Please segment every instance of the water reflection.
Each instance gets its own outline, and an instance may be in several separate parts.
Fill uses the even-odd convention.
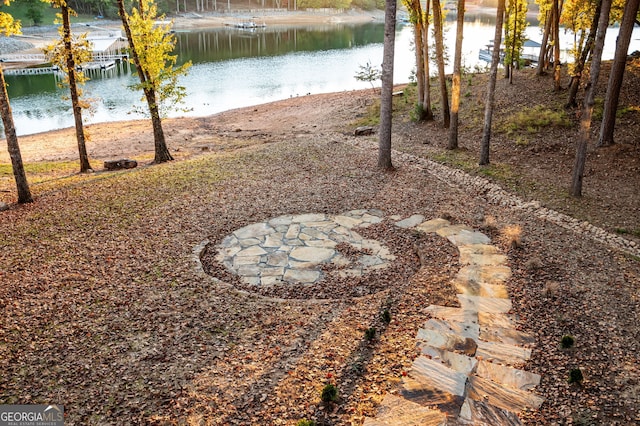
[[[176,33],[178,58],[182,62],[191,60],[194,64],[188,75],[180,81],[187,89],[186,106],[191,110],[187,113],[174,111],[170,116],[205,116],[226,110],[309,94],[370,88],[370,83],[356,81],[354,77],[360,66],[369,62],[375,66],[382,63],[383,24],[377,23],[360,25],[324,25],[305,27],[272,27],[250,31],[226,28]],[[74,125],[70,101],[61,99],[68,91],[57,87],[57,77],[52,75],[8,76],[6,78],[18,135],[36,133]],[[137,107],[144,106],[140,93],[127,89],[138,80],[131,68],[125,65],[105,71],[98,71],[84,87],[86,97],[94,99],[92,114],[85,114],[85,123],[125,120],[142,117],[130,113]],[[467,15],[463,48],[463,67],[471,70],[487,64],[478,60],[478,53],[494,36],[493,17],[484,15]],[[408,82],[414,68],[413,35],[411,27],[399,25],[396,36],[394,79],[397,83]],[[604,57],[613,58],[617,29],[611,28],[607,34]],[[455,22],[447,22],[446,42],[449,52],[453,52],[455,41]],[[635,29],[630,51],[640,49],[640,29]],[[526,30],[530,39],[541,40],[540,30],[534,25]],[[562,34],[565,47],[571,44],[571,34]]]

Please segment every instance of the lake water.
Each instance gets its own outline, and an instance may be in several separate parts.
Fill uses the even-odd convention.
[[[189,112],[171,112],[170,116],[205,116],[226,110],[309,94],[345,91],[370,87],[369,83],[359,81],[354,78],[360,67],[368,62],[377,67],[382,62],[383,23],[371,23],[359,25],[332,25],[301,27],[272,27],[251,31],[223,28],[176,33],[178,61],[192,60],[193,65],[188,74],[181,81],[188,93],[185,104]],[[19,136],[73,126],[73,119],[70,101],[62,99],[69,91],[58,87],[55,75],[7,76],[6,79],[17,131]],[[91,114],[85,112],[85,123],[117,121],[144,117],[132,112],[135,106],[142,106],[141,93],[129,90],[128,86],[136,82],[137,77],[129,66],[121,66],[106,72],[91,75],[91,80],[84,86],[85,98],[93,99],[93,110]],[[487,64],[478,60],[478,50],[493,38],[494,26],[491,18],[480,16],[469,16],[466,21],[463,47],[464,65],[470,69]],[[413,35],[410,25],[399,25],[397,30],[394,80],[398,83],[409,82],[414,68]],[[448,22],[447,43],[452,57],[455,40],[455,22]],[[612,29],[608,35],[605,57],[612,58],[617,30]],[[630,51],[640,50],[640,31],[635,30]],[[530,38],[540,40],[539,28],[533,26],[528,29]],[[571,35],[564,35],[566,45],[571,43]]]

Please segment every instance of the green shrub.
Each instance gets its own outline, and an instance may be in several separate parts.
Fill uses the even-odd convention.
[[[336,402],[338,399],[338,391],[337,387],[332,384],[328,384],[323,388],[321,396],[322,401],[327,402]]]
[[[312,420],[302,419],[296,423],[296,426],[316,426],[316,422]]]
[[[575,340],[573,336],[569,335],[564,335],[561,340],[561,346],[563,349],[567,349],[573,347]]]
[[[581,384],[584,379],[584,377],[582,372],[579,368],[575,368],[571,370],[570,369],[568,380],[567,378],[568,383],[572,384],[574,383]]]
[[[376,329],[375,327],[371,327],[365,331],[365,338],[369,341],[371,341],[375,339],[376,335]]]

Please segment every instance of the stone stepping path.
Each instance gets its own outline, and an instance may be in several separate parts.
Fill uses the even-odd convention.
[[[412,228],[428,233],[435,232],[458,247],[462,267],[452,283],[457,289],[460,308],[431,305],[425,310],[431,317],[418,332],[416,338],[421,354],[415,360],[397,395],[388,394],[382,402],[377,417],[365,419],[364,426],[393,425],[484,425],[488,426],[521,425],[518,414],[525,410],[536,410],[542,405],[544,399],[531,391],[540,383],[540,376],[517,368],[528,362],[536,338],[515,329],[516,320],[510,313],[512,307],[505,284],[511,275],[506,256],[500,253],[487,236],[462,225],[452,225],[443,218],[419,223],[411,222]]]

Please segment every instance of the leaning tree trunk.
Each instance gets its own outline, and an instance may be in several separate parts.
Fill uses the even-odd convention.
[[[575,197],[580,197],[582,193],[584,170],[586,162],[587,148],[590,139],[591,125],[595,93],[600,71],[602,53],[604,44],[606,30],[608,25],[611,5],[612,0],[603,0],[601,13],[599,19],[598,27],[590,71],[590,79],[585,90],[585,96],[580,125],[580,129],[572,177],[572,182],[570,190],[571,195]]]
[[[490,161],[490,142],[491,136],[492,116],[494,108],[495,98],[495,90],[498,71],[498,67],[500,60],[500,51],[494,47],[492,54],[492,59],[487,90],[487,95],[485,101],[485,105],[484,124],[479,165],[487,165]],[[498,0],[496,16],[496,25],[494,37],[494,46],[500,46],[501,43],[502,29],[504,17],[505,0]]]
[[[442,11],[439,0],[433,0],[433,9],[435,36],[436,53],[437,59],[442,107],[443,121],[443,127],[448,128],[450,124],[450,112],[448,98],[448,92],[446,82],[445,69],[443,34],[443,28]]]
[[[631,37],[634,27],[635,19],[638,12],[640,0],[628,0],[624,12],[617,41],[613,64],[610,73],[604,105],[603,115],[599,137],[597,144],[598,147],[610,145],[614,144],[614,131],[619,97],[623,81],[627,56]]]
[[[75,122],[76,136],[78,146],[80,165],[80,172],[84,173],[92,170],[88,157],[86,146],[86,141],[83,124],[82,113],[82,108],[80,104],[76,78],[76,67],[72,44],[72,40],[69,8],[66,2],[62,1],[60,6],[63,22],[63,37],[70,93],[74,118]]]
[[[154,134],[155,155],[154,160],[155,163],[160,163],[173,160],[173,159],[166,145],[166,141],[162,127],[161,118],[157,101],[155,89],[149,87],[149,79],[146,75],[141,65],[140,59],[137,51],[137,47],[134,42],[124,6],[124,0],[117,0],[119,14],[129,43],[130,50],[137,72],[141,84],[144,88],[144,94],[149,108]]]
[[[18,203],[28,203],[33,202],[24,168],[11,110],[4,77],[3,67],[0,64],[0,114],[3,122],[8,151],[11,160],[13,173],[17,188]]]
[[[396,18],[396,0],[386,0],[385,6],[384,44],[383,49],[382,78],[379,140],[379,149],[378,166],[383,169],[388,170],[393,168],[391,157],[392,103],[393,89],[394,53]]]
[[[454,59],[454,66],[452,82],[452,86],[450,122],[449,134],[448,149],[452,150],[458,148],[458,131],[459,113],[461,82],[461,67],[462,45],[463,38],[464,16],[465,0],[458,0],[457,7],[457,17],[456,40]]]
[[[596,33],[597,33],[598,22],[600,14],[602,1],[599,1],[596,7],[589,34],[586,42],[577,64],[575,64],[575,69],[574,74],[570,80],[568,100],[566,106],[568,108],[573,108],[577,106],[576,98],[584,68],[590,53],[593,51]]]

